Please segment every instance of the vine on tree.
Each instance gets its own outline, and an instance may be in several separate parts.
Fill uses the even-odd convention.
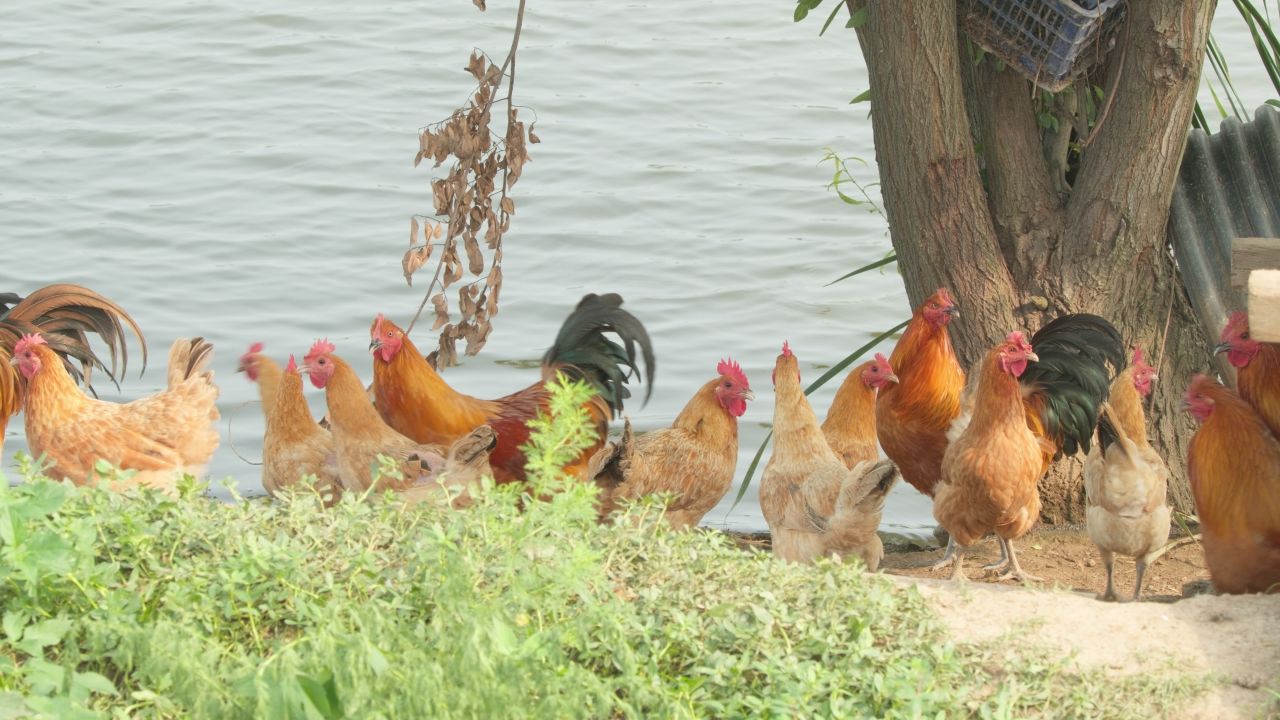
[[[492,320],[498,313],[502,279],[502,242],[517,208],[510,191],[520,178],[524,164],[530,161],[526,145],[540,142],[532,127],[519,119],[519,109],[513,102],[516,60],[526,0],[519,1],[511,48],[500,66],[479,50],[473,51],[465,68],[478,85],[463,107],[455,109],[449,117],[420,129],[415,167],[428,158],[438,167],[453,159],[446,176],[432,179],[433,213],[411,216],[409,246],[400,263],[407,283],[412,286],[413,276],[435,256],[435,272],[407,332],[411,332],[427,303],[432,303],[435,318],[432,329],[441,331],[433,362],[439,370],[457,364],[456,342],[466,340],[465,355],[475,355],[483,347],[493,329]],[[496,113],[506,121],[495,125],[493,105],[505,101],[505,111]],[[452,310],[448,290],[457,288]],[[485,10],[483,0],[473,0],[480,10]],[[476,279],[461,283],[467,274]],[[505,97],[499,97],[505,80]]]

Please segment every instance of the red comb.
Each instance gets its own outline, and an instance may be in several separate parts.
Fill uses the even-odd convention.
[[[263,352],[264,348],[264,344],[261,342],[254,342],[249,348],[246,354],[254,354]]]
[[[335,352],[336,348],[327,338],[318,340],[314,343],[307,355],[306,358],[311,358],[323,354],[331,353]]]
[[[26,334],[21,337],[14,347],[14,353],[20,355],[32,347],[38,345],[47,345],[46,341],[40,334]]]
[[[719,375],[728,377],[743,386],[749,388],[749,383],[745,374],[742,370],[738,362],[734,361],[730,358],[726,358],[719,362],[716,369]]]
[[[785,357],[793,357],[794,355],[789,346],[789,342],[784,340],[782,347],[782,355]]]
[[[888,358],[881,353],[876,353],[875,358],[875,362],[881,365],[891,368]]]
[[[297,366],[295,358],[293,354],[289,355],[289,360],[286,367],[286,372],[292,373],[297,371]]]
[[[1248,315],[1243,311],[1235,311],[1230,316],[1222,332],[1221,340],[1226,341],[1234,335],[1248,331]]]
[[[1132,365],[1136,366],[1141,364],[1145,364],[1144,354],[1141,348],[1135,346],[1133,352]]]

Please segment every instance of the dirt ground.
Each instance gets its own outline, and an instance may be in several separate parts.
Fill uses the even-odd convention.
[[[1105,574],[1095,547],[1081,529],[1039,529],[1015,544],[1023,569],[1045,580],[1026,588],[1013,581],[996,582],[994,574],[982,572],[980,565],[996,561],[1000,553],[993,538],[977,545],[966,556],[966,582],[954,583],[946,579],[951,570],[930,571],[919,566],[938,560],[943,550],[887,552],[881,570],[899,583],[915,586],[943,620],[957,642],[984,642],[1009,637],[1073,655],[1077,664],[1119,674],[1142,673],[1191,674],[1211,678],[1211,688],[1178,717],[1197,719],[1280,718],[1280,595],[1222,596],[1213,594],[1199,546],[1191,539],[1165,553],[1146,573],[1142,602],[1105,603],[1095,599],[1105,585]],[[1121,598],[1131,597],[1134,575],[1132,559],[1116,559],[1116,589]],[[767,550],[767,537],[738,538],[741,544]]]

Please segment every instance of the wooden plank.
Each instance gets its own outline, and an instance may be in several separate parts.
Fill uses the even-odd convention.
[[[1246,288],[1251,271],[1261,269],[1280,269],[1280,238],[1241,237],[1234,239],[1232,246],[1231,271],[1231,284],[1233,288],[1242,290]]]
[[[1280,342],[1280,269],[1254,270],[1250,275],[1248,284],[1249,296],[1248,303],[1250,336],[1257,340],[1267,342]]]

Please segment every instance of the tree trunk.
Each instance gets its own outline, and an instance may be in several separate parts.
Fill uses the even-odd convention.
[[[950,327],[962,364],[969,367],[1012,328],[1034,328],[1065,312],[1093,312],[1112,320],[1130,345],[1141,346],[1157,363],[1161,377],[1148,408],[1151,442],[1167,459],[1171,472],[1170,497],[1179,510],[1193,507],[1185,473],[1185,451],[1192,423],[1178,412],[1178,400],[1191,374],[1209,366],[1209,350],[1196,322],[1165,240],[1165,224],[1189,125],[1215,2],[1192,0],[1130,0],[1124,29],[1104,71],[1109,96],[1088,139],[1079,137],[1081,160],[1068,194],[1045,153],[1032,102],[1035,91],[1029,82],[1009,70],[998,71],[991,60],[973,63],[958,32],[955,0],[847,0],[851,11],[867,6],[867,22],[857,31],[871,80],[873,129],[886,212],[910,300],[914,306],[940,286],[949,286],[958,297],[963,315]],[[1078,459],[1061,463],[1040,483],[1046,521],[1084,520]]]

